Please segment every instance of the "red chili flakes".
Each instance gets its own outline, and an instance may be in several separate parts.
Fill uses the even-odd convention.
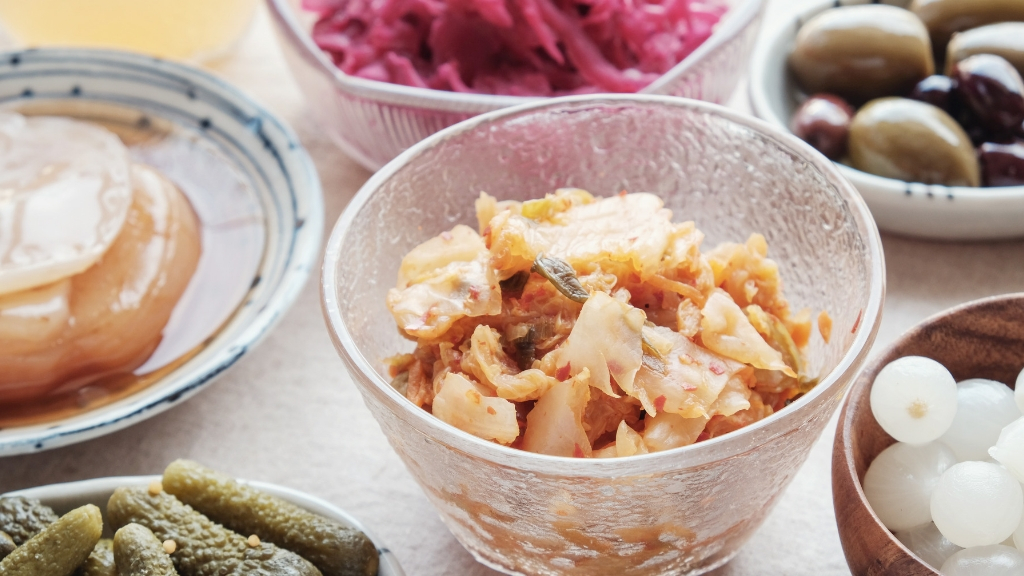
[[[852,329],[850,333],[855,333],[857,330],[862,319],[863,312],[863,308],[859,312]]]
[[[624,198],[626,197],[628,193],[627,190],[621,190],[618,194],[619,197]]]
[[[475,285],[471,285],[468,290],[470,299],[473,300],[479,300],[481,293],[480,287]]]
[[[574,446],[573,458],[581,458],[585,457],[585,455],[581,447],[578,443],[575,443]]]
[[[720,364],[716,362],[712,362],[709,366],[709,370],[716,375],[721,375],[725,373],[725,368]]]
[[[654,406],[657,411],[663,411],[667,398],[663,395],[659,395],[654,401]]]
[[[440,237],[445,241],[450,241],[453,239],[453,235],[448,231],[447,231],[440,233]]]
[[[571,363],[567,363],[566,365],[557,369],[556,373],[556,377],[559,381],[563,381],[567,380],[570,376],[571,370]]]

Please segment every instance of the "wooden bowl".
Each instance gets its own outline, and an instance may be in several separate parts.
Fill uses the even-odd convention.
[[[895,442],[875,421],[870,408],[870,390],[878,372],[891,361],[905,356],[918,355],[934,359],[947,367],[957,381],[969,378],[985,378],[1007,383],[1011,388],[1024,363],[1024,292],[974,301],[932,316],[900,337],[864,369],[853,385],[841,413],[834,444],[832,473],[833,497],[839,532],[845,556],[854,575],[939,576],[939,572],[928,565],[907,549],[882,523],[868,505],[861,482],[869,465],[880,452]]]

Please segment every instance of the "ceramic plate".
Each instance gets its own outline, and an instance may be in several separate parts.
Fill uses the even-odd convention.
[[[950,187],[907,182],[868,174],[841,164],[837,164],[844,176],[856,186],[866,201],[880,229],[889,232],[931,239],[960,240],[986,240],[1024,236],[1024,186],[987,188]],[[822,0],[795,16],[778,21],[775,26],[766,29],[753,59],[750,76],[750,95],[752,108],[757,116],[786,130],[797,103],[786,63],[797,33],[802,24],[818,13],[838,5],[868,4],[869,0]],[[907,3],[893,0],[883,3],[901,5]]]
[[[154,415],[190,397],[230,367],[269,332],[297,296],[317,260],[323,229],[323,203],[318,177],[309,157],[290,128],[236,89],[205,72],[175,63],[128,53],[92,50],[44,49],[0,54],[0,108],[31,114],[61,114],[108,125],[127,143],[134,160],[158,167],[187,195],[202,224],[202,253],[195,276],[176,307],[153,355],[133,375],[84,388],[49,404],[41,413],[38,405],[15,408],[0,406],[0,456],[43,450],[107,434]]]
[[[160,480],[161,476],[135,476],[133,477],[112,477],[43,486],[9,493],[8,496],[18,495],[37,499],[54,509],[56,513],[63,514],[75,508],[92,503],[105,512],[107,502],[116,488],[124,486],[147,486],[155,480]],[[375,536],[364,528],[359,521],[342,510],[323,500],[289,488],[266,483],[242,480],[247,484],[315,513],[364,532],[376,546],[380,557],[380,568],[377,576],[405,576],[394,554]],[[105,527],[105,537],[110,537],[109,528]]]

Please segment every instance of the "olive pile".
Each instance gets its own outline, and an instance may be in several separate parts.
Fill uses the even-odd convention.
[[[788,66],[800,90],[810,95],[794,114],[791,126],[793,132],[830,158],[872,174],[906,181],[955,186],[1024,186],[1024,0],[914,0],[907,9],[881,4],[836,7],[820,13],[801,27]],[[944,63],[944,75],[936,74],[936,63]]]

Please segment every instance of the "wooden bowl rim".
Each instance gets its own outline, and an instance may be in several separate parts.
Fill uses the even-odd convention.
[[[895,350],[937,322],[953,316],[964,314],[995,303],[1018,301],[1024,302],[1024,292],[1013,292],[969,301],[938,312],[927,317],[913,326],[887,345],[869,360],[854,379],[844,400],[837,427],[833,450],[833,474],[839,469],[850,478],[859,502],[879,528],[888,534],[891,541],[902,551],[936,576],[941,576],[940,572],[931,566],[906,547],[881,521],[868,502],[860,479],[857,474],[851,444],[852,440],[851,433],[854,413],[850,410],[851,400],[865,387],[869,388],[873,385],[874,377],[891,360],[887,360]],[[835,507],[836,494],[833,490],[833,502]],[[837,524],[842,520],[837,516]],[[835,466],[841,462],[842,466]]]

